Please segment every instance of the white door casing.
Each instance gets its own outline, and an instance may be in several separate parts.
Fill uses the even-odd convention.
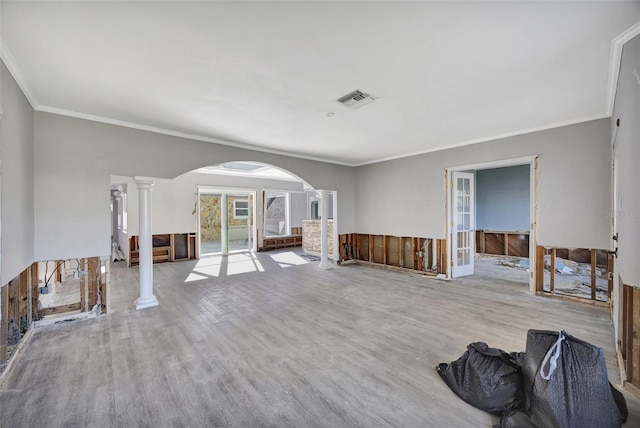
[[[474,271],[475,235],[475,199],[474,174],[454,171],[452,174],[452,205],[451,231],[452,253],[452,278],[473,275]]]

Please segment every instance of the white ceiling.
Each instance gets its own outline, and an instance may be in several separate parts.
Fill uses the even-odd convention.
[[[492,139],[498,137],[608,116],[610,54],[612,40],[640,20],[639,2],[356,2],[24,2],[2,3],[2,56],[36,109],[107,121],[258,149],[354,165]],[[346,109],[335,100],[356,89],[371,93],[379,99],[357,110]]]

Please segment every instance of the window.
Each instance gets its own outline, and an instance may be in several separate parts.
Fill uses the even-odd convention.
[[[289,196],[288,192],[281,192],[265,191],[264,218],[264,230],[265,236],[281,236],[289,234]]]
[[[310,205],[311,210],[310,219],[320,219],[319,210],[319,201],[316,200],[311,202],[311,207]]]
[[[249,199],[235,199],[233,204],[234,208],[233,210],[234,214],[234,219],[249,219]]]
[[[122,231],[127,234],[128,225],[128,221],[127,200],[127,194],[123,192],[121,199],[120,204],[122,208]]]

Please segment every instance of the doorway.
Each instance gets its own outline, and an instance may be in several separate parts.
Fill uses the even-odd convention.
[[[537,155],[519,158],[446,168],[445,174],[447,186],[446,200],[447,249],[449,264],[448,277],[453,278],[474,275],[476,267],[474,261],[479,260],[479,268],[485,268],[485,260],[476,256],[476,238],[495,235],[505,240],[500,244],[507,257],[513,239],[528,238],[517,244],[523,246],[529,257],[521,266],[516,262],[514,267],[502,267],[506,269],[523,268],[513,278],[517,276],[520,280],[528,283],[531,291],[535,291],[535,269],[528,268],[535,265],[535,258]],[[502,204],[516,203],[518,198],[521,205],[518,210],[524,219],[518,227],[515,234],[509,234],[507,230],[490,230],[493,229],[506,229],[512,226],[499,227],[487,219],[500,219],[492,209],[481,209],[478,205],[478,197],[485,198],[478,190],[479,183],[487,177],[516,173],[516,169],[521,176],[524,170],[524,186],[528,187],[527,191],[519,193],[517,198],[509,194],[509,188],[500,190],[501,194],[493,194],[494,199],[498,196]],[[513,218],[516,211],[512,208],[505,208],[504,218]],[[513,180],[501,178],[501,183],[515,184]],[[478,243],[485,253],[483,243]],[[478,233],[478,226],[484,229]],[[485,234],[486,227],[490,233]],[[491,263],[498,263],[495,259]],[[479,180],[482,173],[483,179]],[[514,193],[518,189],[512,189]]]
[[[204,188],[198,188],[197,208],[198,216],[198,235],[199,255],[205,255],[220,254],[225,255],[231,253],[255,251],[256,247],[255,204],[255,191],[227,190]]]

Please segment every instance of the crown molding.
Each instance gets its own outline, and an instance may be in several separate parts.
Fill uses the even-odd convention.
[[[0,36],[0,57],[13,77],[19,87],[31,105],[35,111],[39,105],[28,85],[21,70],[3,39]]]
[[[38,106],[35,111],[50,113],[75,118],[134,129],[181,138],[212,143],[248,150],[265,153],[307,160],[352,167],[355,165],[349,163],[282,151],[226,140],[185,133],[162,128],[138,124],[130,122],[67,110],[48,106]]]
[[[513,132],[504,133],[486,137],[470,140],[454,143],[420,151],[412,152],[406,154],[379,159],[365,162],[354,165],[354,167],[358,167],[383,162],[415,156],[450,149],[507,138],[517,136],[568,126],[600,119],[609,118],[611,114],[601,114],[568,121],[559,122],[547,125],[529,128]]]
[[[639,34],[640,34],[640,22],[638,22],[612,40],[611,45],[608,85],[607,101],[606,110],[609,116],[612,115],[614,106],[619,74],[623,48],[624,44]]]

